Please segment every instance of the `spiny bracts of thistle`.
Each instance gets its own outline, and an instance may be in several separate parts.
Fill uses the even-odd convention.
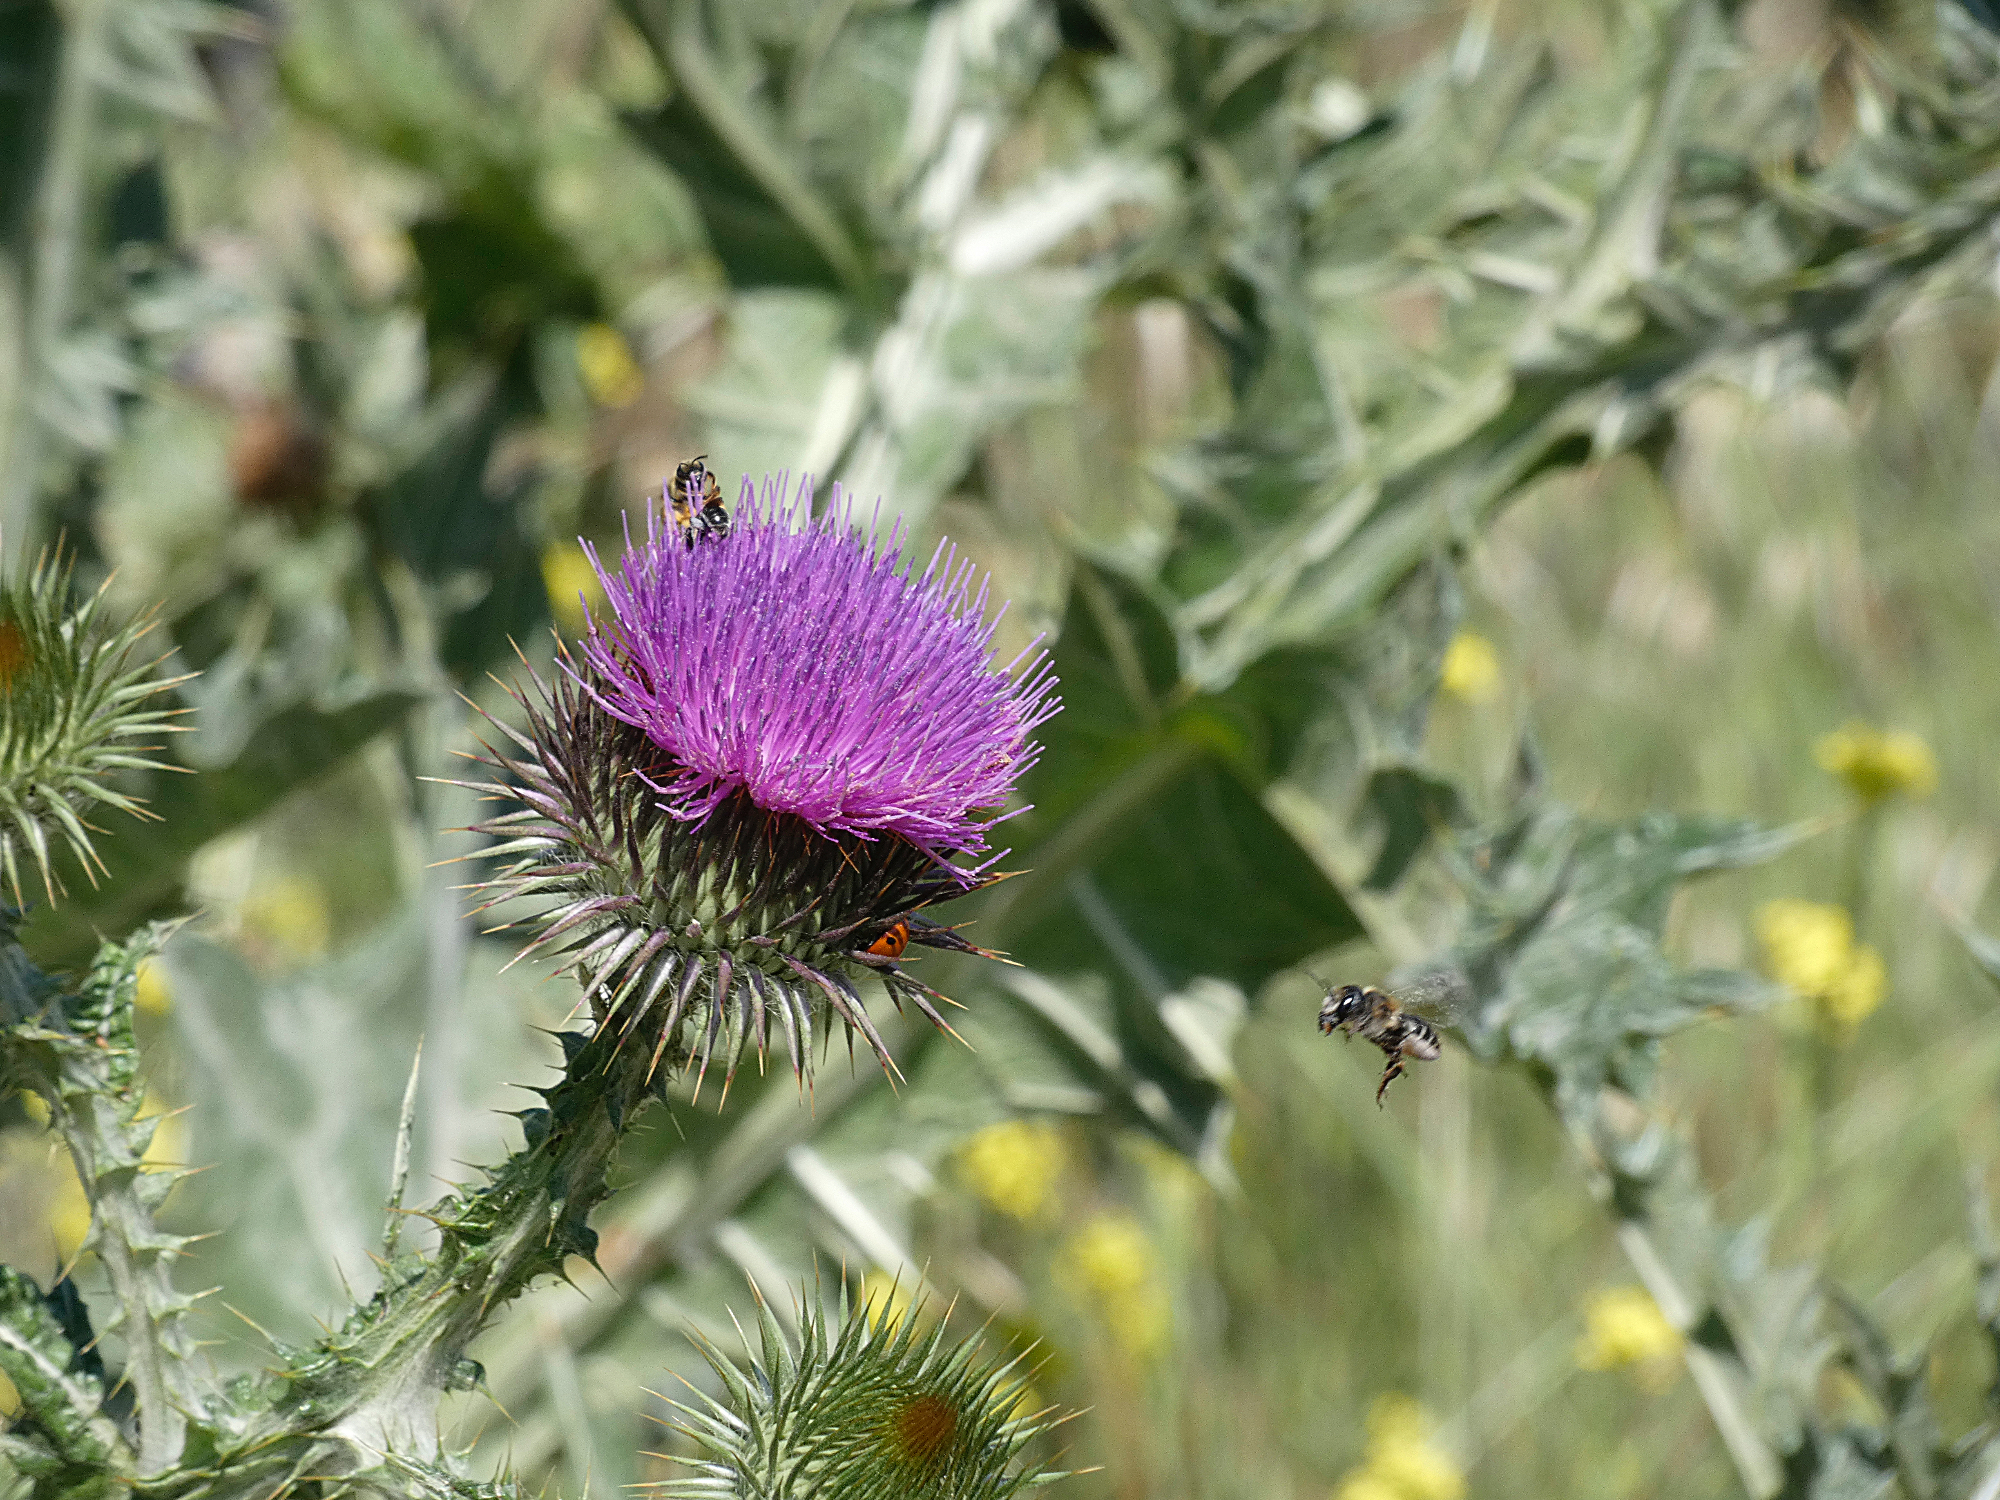
[[[852,1306],[843,1290],[838,1312],[830,1315],[809,1296],[800,1311],[797,1343],[787,1337],[761,1299],[757,1302],[761,1352],[745,1371],[704,1340],[697,1344],[723,1386],[719,1398],[701,1394],[699,1407],[671,1401],[681,1420],[674,1427],[702,1450],[700,1458],[678,1460],[695,1473],[666,1481],[655,1490],[665,1500],[694,1500],[698,1497],[768,1500],[805,1495],[839,1496],[843,1500],[1002,1500],[1067,1476],[1022,1461],[1025,1445],[1063,1420],[1050,1410],[1022,1411],[1028,1383],[1017,1361],[990,1366],[981,1359],[977,1340],[947,1342],[942,1318],[924,1325],[919,1306],[884,1316],[879,1305]]]
[[[153,706],[157,695],[187,679],[153,677],[156,661],[132,662],[135,646],[151,626],[145,618],[112,628],[103,617],[105,594],[102,588],[71,610],[71,564],[59,553],[44,552],[24,580],[0,590],[0,879],[21,903],[21,863],[31,860],[51,901],[62,885],[53,864],[58,846],[66,845],[93,883],[101,865],[83,814],[96,802],[145,817],[139,800],[110,783],[120,770],[171,769],[149,755],[160,747],[134,740],[175,730],[176,709]]]
[[[596,1019],[649,1037],[653,1064],[724,1061],[731,1077],[744,1051],[781,1031],[794,1072],[803,1076],[833,1017],[894,1067],[854,981],[873,973],[899,1009],[907,999],[940,1027],[939,992],[903,967],[909,945],[983,953],[926,912],[1001,878],[986,840],[1017,780],[1038,754],[1032,731],[1059,709],[1048,659],[1033,646],[1004,667],[995,665],[985,583],[943,544],[920,574],[902,562],[899,531],[877,546],[859,534],[841,497],[815,518],[809,485],[788,501],[781,483],[757,493],[746,480],[730,532],[689,547],[656,506],[617,568],[596,566],[608,603],[550,681],[515,695],[527,713],[523,730],[501,726],[516,749],[486,758],[497,778],[470,786],[520,807],[476,826],[507,865],[480,889],[487,905],[518,896],[539,901],[524,953],[557,952],[580,978]]]

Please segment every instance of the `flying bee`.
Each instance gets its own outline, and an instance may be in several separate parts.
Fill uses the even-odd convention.
[[[702,539],[721,539],[729,534],[731,522],[722,500],[719,483],[706,464],[706,454],[678,464],[665,489],[672,519],[690,551]]]
[[[1391,991],[1369,986],[1350,985],[1328,986],[1318,1014],[1319,1029],[1326,1034],[1341,1030],[1351,1038],[1357,1036],[1380,1049],[1387,1060],[1375,1097],[1380,1108],[1388,1085],[1405,1071],[1407,1059],[1434,1060],[1441,1056],[1442,1042],[1435,1027],[1409,1007],[1443,1008],[1455,1004],[1463,990],[1462,980],[1448,971],[1425,975],[1411,984]]]

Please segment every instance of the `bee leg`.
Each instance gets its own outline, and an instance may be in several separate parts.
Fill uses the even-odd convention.
[[[1400,1054],[1390,1058],[1378,1085],[1377,1098],[1378,1108],[1384,1107],[1384,1095],[1389,1084],[1404,1072],[1404,1062]]]

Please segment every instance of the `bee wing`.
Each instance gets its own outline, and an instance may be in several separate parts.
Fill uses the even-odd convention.
[[[1460,970],[1449,967],[1433,967],[1396,975],[1387,987],[1390,994],[1404,1007],[1432,1019],[1447,1022],[1459,1019],[1469,1010],[1473,994],[1469,980]]]

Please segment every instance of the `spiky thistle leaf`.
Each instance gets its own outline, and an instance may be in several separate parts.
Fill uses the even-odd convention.
[[[30,1012],[0,1028],[0,1089],[29,1089],[47,1105],[52,1130],[66,1149],[91,1206],[91,1224],[84,1248],[94,1253],[117,1304],[96,1326],[123,1336],[127,1350],[124,1378],[133,1390],[138,1432],[137,1457],[141,1471],[156,1473],[179,1455],[189,1423],[204,1419],[212,1392],[211,1372],[187,1321],[197,1299],[174,1285],[174,1267],[192,1240],[160,1229],[156,1215],[183,1170],[150,1170],[147,1156],[161,1117],[147,1113],[145,1085],[133,1028],[138,969],[157,953],[178,924],[152,924],[119,943],[104,943],[89,970],[74,983],[35,983],[14,936],[17,914],[0,907],[0,954],[17,988],[4,1009]]]
[[[159,746],[136,743],[144,737],[171,731],[175,710],[156,706],[157,695],[180,680],[153,677],[153,660],[134,664],[132,654],[151,622],[144,619],[113,626],[103,618],[104,589],[70,608],[71,563],[59,552],[44,552],[25,579],[0,591],[0,880],[21,902],[21,865],[31,861],[52,901],[61,885],[52,866],[56,849],[66,845],[93,881],[100,864],[84,814],[96,802],[144,817],[139,800],[112,784],[120,770],[169,768],[148,754]]]
[[[46,1295],[23,1274],[0,1265],[0,1372],[11,1379],[20,1407],[9,1429],[18,1444],[9,1455],[17,1469],[37,1481],[39,1493],[86,1494],[111,1492],[107,1472],[130,1466],[131,1455],[117,1425],[105,1411],[101,1364],[94,1369],[65,1332],[54,1292]]]

